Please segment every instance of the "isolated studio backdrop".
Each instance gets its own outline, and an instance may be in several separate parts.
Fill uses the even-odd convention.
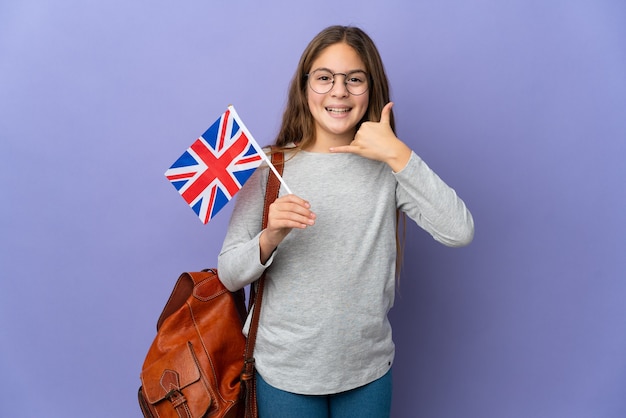
[[[0,416],[13,418],[140,417],[136,396],[141,364],[155,333],[156,320],[180,272],[214,266],[230,215],[230,205],[204,227],[164,177],[163,172],[232,102],[260,144],[269,145],[277,131],[289,81],[305,44],[321,29],[332,24],[361,25],[378,44],[391,82],[399,135],[464,198],[476,220],[476,237],[469,247],[454,250],[439,245],[414,225],[409,225],[404,268],[392,316],[397,352],[394,373],[393,417],[460,418],[614,418],[626,416],[626,240],[624,168],[626,126],[626,4],[621,0],[582,0],[530,2],[526,0],[341,2],[315,1],[70,1],[7,0],[0,3],[0,330]]]

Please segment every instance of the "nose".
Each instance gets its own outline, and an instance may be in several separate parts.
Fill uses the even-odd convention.
[[[346,75],[341,73],[336,73],[333,77],[333,82],[331,90],[331,96],[346,97],[349,93],[347,89],[347,85],[345,81]],[[337,76],[343,76],[343,79],[337,81]]]

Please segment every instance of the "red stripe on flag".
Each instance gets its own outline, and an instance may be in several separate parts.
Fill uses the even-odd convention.
[[[193,177],[195,173],[187,173],[183,174],[173,175],[166,176],[168,180],[173,181],[171,180],[176,180],[189,178]]]
[[[229,123],[230,110],[227,110],[224,115],[222,119],[222,129],[220,133],[219,144],[217,150],[221,151],[224,145],[224,143],[226,135],[226,130]]]
[[[251,162],[257,161],[261,159],[261,157],[257,155],[255,155],[250,157],[241,159],[236,162],[237,165],[241,164],[245,164]]]
[[[203,221],[204,224],[208,223],[211,217],[211,212],[212,214],[213,210],[215,199],[217,189],[216,185],[212,187],[210,198],[207,209],[205,218]]]

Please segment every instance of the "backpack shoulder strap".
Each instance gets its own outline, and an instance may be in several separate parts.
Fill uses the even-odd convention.
[[[253,354],[259,321],[261,307],[265,280],[265,272],[258,281],[258,285],[255,292],[254,285],[251,286],[250,293],[250,306],[252,310],[252,316],[248,336],[246,340],[244,371],[241,378],[245,381],[251,381],[254,371],[254,361]],[[280,185],[280,181],[271,168],[268,174],[268,181],[266,189],[264,208],[262,229],[266,228],[268,219],[269,207],[278,196]],[[284,165],[284,152],[272,146],[271,153],[271,160],[278,173],[282,176]]]

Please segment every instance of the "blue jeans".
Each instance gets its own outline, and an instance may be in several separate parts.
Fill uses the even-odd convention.
[[[390,414],[392,393],[392,375],[391,370],[382,377],[364,386],[340,393],[328,395],[300,395],[280,390],[271,386],[256,372],[257,399],[259,418],[388,418]]]

